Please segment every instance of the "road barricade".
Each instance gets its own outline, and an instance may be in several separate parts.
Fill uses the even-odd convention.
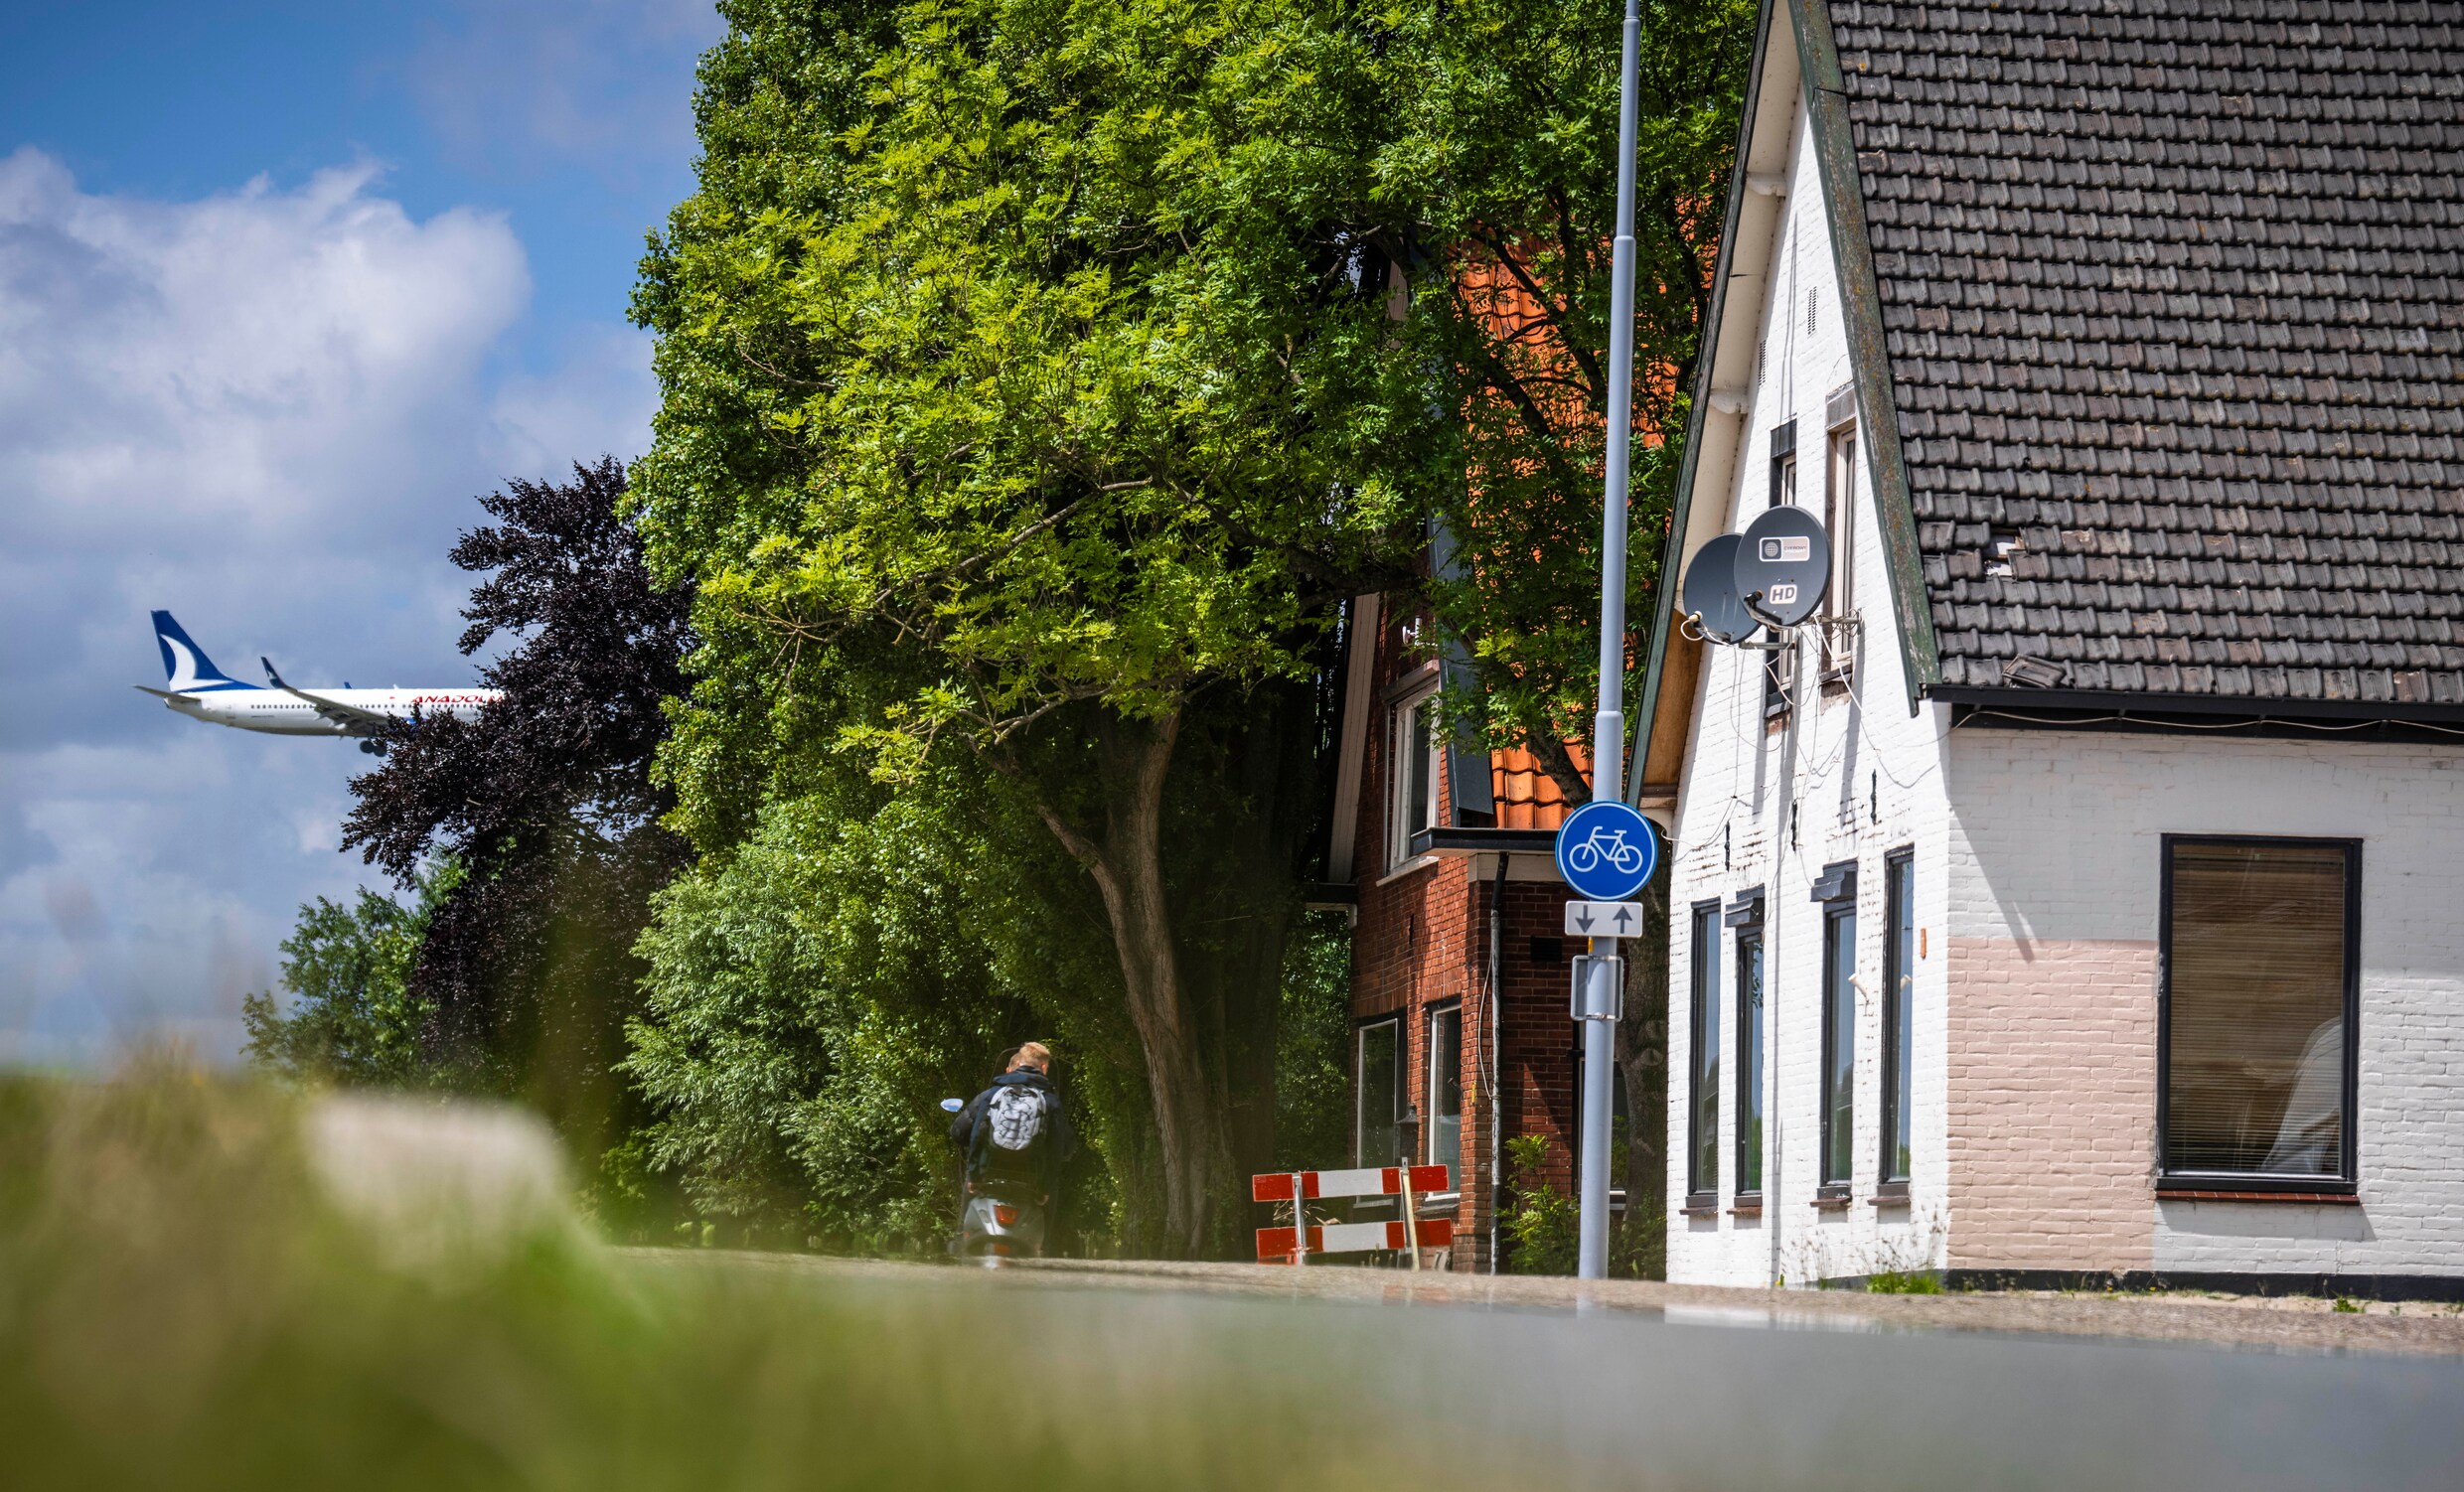
[[[1428,1165],[1253,1175],[1253,1201],[1291,1204],[1293,1225],[1257,1229],[1257,1258],[1262,1262],[1302,1265],[1309,1255],[1410,1250],[1412,1268],[1419,1269],[1421,1248],[1451,1248],[1453,1219],[1419,1220],[1415,1201],[1420,1194],[1446,1191],[1451,1177],[1448,1166]],[[1332,1224],[1309,1223],[1305,1215],[1308,1200],[1389,1196],[1401,1196],[1405,1215],[1401,1220]]]

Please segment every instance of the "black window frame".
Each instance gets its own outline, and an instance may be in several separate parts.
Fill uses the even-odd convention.
[[[1881,1016],[1880,1133],[1877,1160],[1878,1194],[1893,1187],[1904,1192],[1913,1175],[1915,1142],[1913,1078],[1914,1056],[1916,932],[1914,845],[1888,851],[1884,857],[1884,993]],[[1901,1146],[1897,1141],[1905,1130],[1907,1165],[1899,1166]]]
[[[1725,940],[1721,900],[1716,898],[1694,903],[1690,910],[1690,1055],[1688,1080],[1687,1206],[1698,1207],[1716,1204],[1720,1181],[1720,1110],[1719,1011],[1725,1001],[1720,953]]]
[[[1731,941],[1737,1058],[1734,1076],[1734,1194],[1740,1201],[1761,1199],[1769,1178],[1765,1173],[1767,1129],[1765,1064],[1768,1051],[1768,1022],[1771,1012],[1763,889],[1758,887],[1731,900],[1723,919],[1735,934]],[[1749,967],[1756,971],[1750,991],[1747,975]],[[1750,962],[1745,952],[1750,946],[1755,954]],[[1754,1186],[1745,1185],[1749,1174],[1754,1178]]]
[[[2163,1190],[2351,1194],[2358,1191],[2360,1003],[2362,923],[2361,902],[2364,839],[2354,837],[2168,833],[2160,835],[2156,1099],[2156,1183]],[[2168,1168],[2174,911],[2174,852],[2177,844],[2314,849],[2337,847],[2346,854],[2343,1019],[2343,1111],[2340,1126],[2340,1176],[2231,1171],[2178,1171]]]
[[[1847,1196],[1854,1181],[1854,1122],[1856,992],[1854,981],[1857,959],[1857,861],[1851,860],[1828,865],[1814,888],[1813,899],[1823,906],[1821,974],[1822,1024],[1818,1093],[1817,1198]],[[1846,922],[1846,969],[1839,968],[1840,940],[1836,928]],[[1843,1043],[1847,1070],[1841,1073]]]

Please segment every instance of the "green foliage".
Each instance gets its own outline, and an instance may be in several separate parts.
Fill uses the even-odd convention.
[[[1439,259],[1416,283],[1415,322],[1451,376],[1460,458],[1469,480],[1440,494],[1456,562],[1430,586],[1437,619],[1469,665],[1450,690],[1450,712],[1499,745],[1529,744],[1572,798],[1588,795],[1560,741],[1587,741],[1597,685],[1599,547],[1610,381],[1607,365],[1616,203],[1619,6],[1579,0],[1471,0],[1397,9],[1395,132],[1381,145],[1380,182]],[[1751,0],[1645,0],[1641,31],[1635,239],[1636,278],[1628,618],[1647,620],[1674,484],[1756,20]]]
[[[1113,1135],[1142,1100],[1085,1057],[1119,1038],[1048,995],[1055,982],[1100,978],[1106,948],[1084,925],[1061,926],[1001,868],[1054,852],[1033,838],[999,855],[990,841],[1036,832],[971,808],[953,792],[914,791],[894,797],[843,783],[851,799],[820,794],[771,806],[738,850],[688,873],[660,897],[639,951],[651,970],[624,1068],[658,1116],[623,1160],[647,1172],[679,1174],[698,1213],[725,1222],[728,1239],[874,1252],[935,1248],[952,1223],[957,1169],[937,1099],[971,1096],[997,1072],[1000,1053],[1033,1034],[1052,1042],[1092,1159],[1068,1176],[1064,1208],[1082,1247],[1101,1247],[1117,1230],[1109,1165],[1121,1160]]]
[[[1350,930],[1340,913],[1312,914],[1297,931],[1287,950],[1279,1025],[1275,1091],[1276,1113],[1275,1169],[1285,1171],[1339,1167],[1348,1163],[1351,1132]]]
[[[818,1109],[843,1117],[847,1166],[913,1183],[921,1152],[891,1145],[893,1103],[855,1098],[874,1047],[846,1033],[949,1008],[948,969],[771,939],[745,973],[714,928],[764,895],[729,860],[798,815],[804,843],[847,846],[892,803],[970,844],[1008,921],[1061,930],[1042,954],[1003,931],[942,949],[1040,973],[1001,975],[1049,1031],[1083,1031],[1075,1077],[1095,1108],[1130,1247],[1222,1248],[1241,1164],[1340,1147],[1342,1052],[1318,950],[1285,951],[1318,806],[1330,634],[1340,600],[1366,590],[1426,596],[1472,669],[1453,707],[1497,742],[1528,738],[1575,797],[1584,787],[1560,743],[1590,710],[1617,32],[1614,8],[1567,0],[1417,0],[1370,10],[1316,0],[922,0],[890,5],[730,0],[728,34],[701,70],[698,187],[648,245],[634,312],[657,335],[663,408],[628,498],[655,571],[696,588],[693,693],[673,707],[659,771],[705,868],[646,946],[671,961],[631,1069],[672,1118],[624,1166],[689,1168],[709,1205],[757,1214],[821,1181]],[[1640,429],[1679,430],[1753,12],[1742,0],[1660,0],[1646,19]],[[1635,612],[1653,581],[1669,469],[1646,451],[1637,474]],[[833,1235],[912,1231],[861,1189],[816,1213]],[[1440,519],[1463,560],[1427,580],[1423,549]],[[873,912],[798,908],[814,926],[852,927]],[[843,780],[852,765],[886,791],[859,804]],[[995,807],[952,808],[967,776]]]
[[[1506,1266],[1509,1273],[1571,1276],[1577,1269],[1579,1251],[1579,1208],[1547,1176],[1550,1142],[1545,1134],[1509,1138],[1504,1145],[1508,1175],[1508,1204],[1500,1220],[1506,1240]]]
[[[1943,1294],[1942,1278],[1938,1272],[1929,1270],[1883,1270],[1867,1275],[1866,1290],[1872,1293],[1909,1294]]]
[[[737,679],[840,668],[858,636],[894,637],[914,670],[840,731],[903,779],[944,734],[995,746],[1058,705],[1093,698],[1128,719],[1169,715],[1202,681],[1301,676],[1341,593],[1408,559],[1435,426],[1420,355],[1397,340],[1382,303],[1382,266],[1355,253],[1379,189],[1366,131],[1381,101],[1368,35],[1313,6],[1064,5],[1055,0],[922,0],[856,25],[746,6],[704,76],[704,133],[718,158],[645,261],[637,314],[661,334],[659,445],[635,479],[656,562],[700,584],[709,642],[691,739],[670,758],[680,777],[753,708],[793,734],[810,726],[794,693],[739,691]],[[832,97],[801,91],[816,71],[834,78]]]
[[[904,795],[951,771],[998,774],[1077,866],[1116,942],[1115,970],[1050,993],[1133,1040],[1093,1054],[1118,1087],[1142,1090],[1176,1151],[1156,1157],[1174,1249],[1215,1248],[1241,1154],[1263,1163],[1273,1150],[1262,1108],[1241,1102],[1272,1081],[1281,976],[1323,735],[1307,711],[1341,600],[1406,578],[1450,458],[1425,352],[1386,312],[1387,252],[1403,236],[1382,214],[1373,135],[1391,115],[1379,34],[1338,7],[1286,3],[1217,8],[1155,1],[925,0],[877,8],[740,6],[703,75],[701,183],[646,256],[636,314],[657,333],[664,397],[655,450],[635,472],[634,502],[654,565],[696,586],[697,683],[661,758],[683,827],[705,852],[725,853],[773,804],[803,796],[849,756]],[[1165,829],[1204,822],[1214,835],[1167,838]]]
[[[285,1012],[268,991],[246,995],[241,1009],[250,1061],[288,1077],[364,1087],[417,1087],[450,1080],[452,1074],[434,1064],[421,1041],[431,1006],[408,989],[409,976],[434,911],[463,879],[458,861],[433,861],[415,872],[410,905],[363,888],[349,907],[321,897],[301,907],[298,925],[282,943],[281,982],[294,998]]]

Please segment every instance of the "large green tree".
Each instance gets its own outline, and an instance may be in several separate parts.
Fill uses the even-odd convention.
[[[1273,1032],[1319,734],[1313,683],[1339,598],[1406,578],[1446,424],[1425,355],[1390,313],[1373,136],[1383,116],[1381,33],[1332,6],[929,0],[856,17],[743,5],[704,78],[702,184],[647,258],[640,313],[658,332],[667,402],[637,483],[656,561],[698,582],[703,677],[670,759],[691,820],[722,838],[778,780],[778,755],[821,743],[861,752],[894,785],[962,760],[1019,798],[1094,884],[1115,949],[1119,984],[1160,1157],[1166,1250],[1220,1248],[1243,1154],[1263,1163],[1272,1145]]]
[[[632,495],[655,567],[697,588],[695,684],[662,756],[682,826],[712,873],[774,828],[777,806],[821,797],[855,758],[892,802],[959,784],[1037,824],[1081,872],[1112,948],[1112,970],[1055,993],[1119,1012],[1121,1075],[1144,1094],[1161,1198],[1154,1248],[1221,1248],[1240,1170],[1273,1155],[1278,1005],[1326,748],[1328,634],[1340,597],[1382,589],[1427,606],[1461,662],[1450,707],[1466,730],[1537,751],[1571,799],[1591,791],[1571,753],[1592,705],[1616,120],[1617,7],[1561,0],[1354,5],[1328,0],[920,0],[903,6],[726,0],[729,34],[702,69],[699,182],[645,257],[636,316],[658,334],[664,407]],[[1670,445],[1681,427],[1752,9],[1738,0],[1655,0],[1645,20],[1634,615],[1655,583]],[[1436,523],[1456,559],[1430,576],[1421,550]]]

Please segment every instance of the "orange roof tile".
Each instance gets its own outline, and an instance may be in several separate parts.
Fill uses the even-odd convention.
[[[1562,824],[1569,812],[1563,793],[1532,753],[1520,748],[1491,751],[1490,758],[1497,827],[1553,829]],[[1567,749],[1577,769],[1589,773],[1589,759],[1586,747],[1570,743]]]

